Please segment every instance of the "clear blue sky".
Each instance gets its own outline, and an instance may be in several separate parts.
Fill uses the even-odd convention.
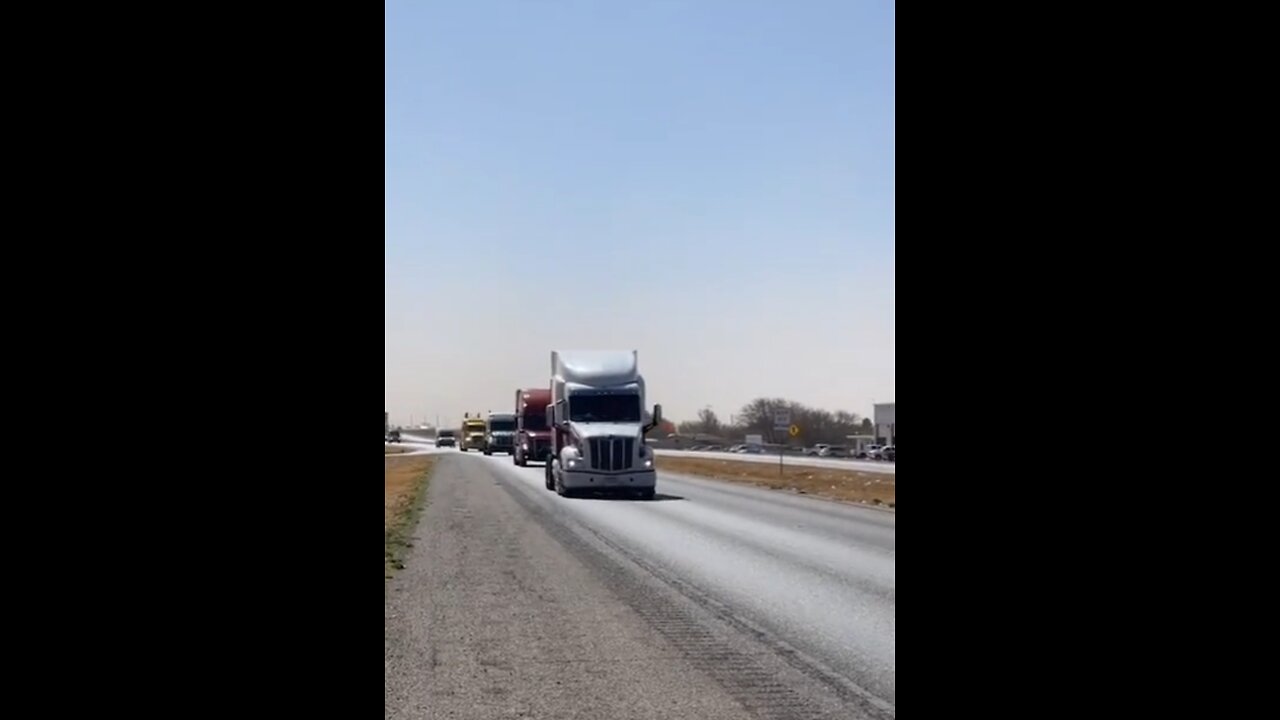
[[[688,419],[708,404],[725,418],[755,396],[783,396],[821,407],[871,414],[872,402],[895,401],[895,4],[854,0],[627,0],[471,0],[467,2],[385,1],[384,173],[385,408],[396,422],[459,418],[464,411],[508,410],[516,387],[546,385],[551,348],[638,349],[651,394],[673,420]]]

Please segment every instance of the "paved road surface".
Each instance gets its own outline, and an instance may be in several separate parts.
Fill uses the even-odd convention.
[[[818,467],[826,467],[892,474],[896,474],[896,463],[887,462],[815,457],[798,455],[788,455],[783,462],[792,465],[800,465]],[[777,455],[756,455],[720,452],[693,452],[685,450],[659,449],[654,451],[660,455],[684,456],[706,458],[736,460],[748,462],[760,462],[777,464],[778,460]],[[434,443],[430,439],[405,434],[404,437],[423,443]]]
[[[386,455],[386,457],[443,453],[451,452],[449,448],[440,449],[435,446],[434,440],[425,438],[402,434],[402,440],[398,443],[389,444],[384,441],[384,446],[399,447],[406,451],[392,455]]]
[[[599,720],[642,718],[891,718],[895,716],[895,515],[763,490],[663,475],[655,502],[561,498],[542,487],[542,467],[515,468],[506,456],[486,457],[446,450],[428,490],[428,501],[408,565],[388,585],[384,612],[385,708],[386,718],[577,718]]]

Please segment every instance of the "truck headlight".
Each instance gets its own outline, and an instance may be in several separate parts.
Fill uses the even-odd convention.
[[[561,454],[562,464],[568,468],[574,468],[578,467],[581,461],[580,452],[575,446],[568,446],[562,450]]]
[[[653,466],[653,461],[650,459],[646,459],[644,462],[644,466],[647,468],[652,468]]]
[[[529,444],[528,442],[524,442],[521,446],[523,450],[528,451],[529,449]]]

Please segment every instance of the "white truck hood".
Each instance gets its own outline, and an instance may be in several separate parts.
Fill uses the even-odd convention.
[[[613,436],[639,438],[643,426],[639,423],[588,423],[570,422],[569,425],[572,432],[578,437],[584,439]]]

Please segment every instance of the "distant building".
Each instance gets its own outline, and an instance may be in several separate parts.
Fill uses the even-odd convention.
[[[896,402],[894,403],[878,404],[874,405],[874,432],[877,444],[896,445]]]

